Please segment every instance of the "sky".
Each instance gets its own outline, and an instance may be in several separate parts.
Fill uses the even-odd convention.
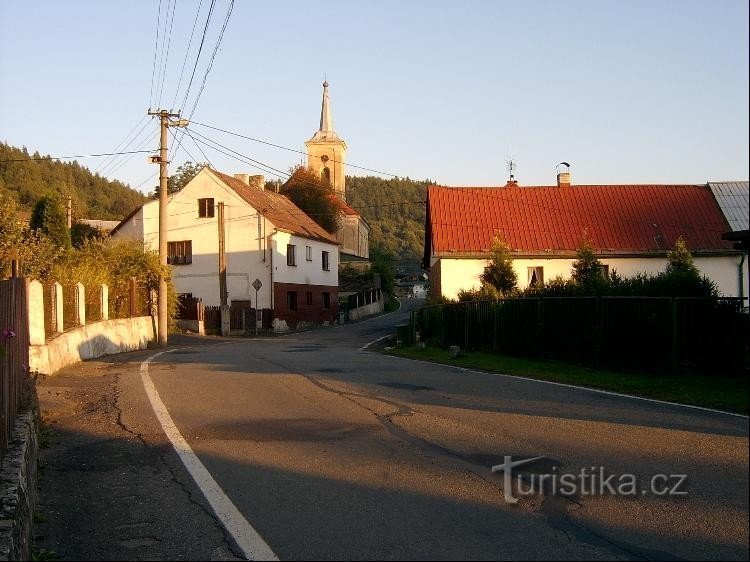
[[[171,171],[185,161],[208,161],[223,173],[262,173],[274,180],[302,161],[303,144],[318,129],[323,79],[329,82],[334,129],[348,143],[347,162],[391,175],[461,186],[503,185],[508,179],[507,160],[513,159],[520,185],[554,185],[557,163],[570,162],[573,184],[642,183],[690,183],[749,179],[748,1],[744,0],[555,1],[509,2],[486,0],[449,1],[404,0],[301,2],[236,0],[195,110],[191,113],[231,2],[216,0],[199,59],[197,53],[212,0],[66,1],[4,0],[0,5],[0,141],[57,156],[81,155],[128,150],[155,150],[158,146],[157,121],[146,116],[148,109],[181,109],[195,140],[170,138]],[[156,166],[141,155],[77,159],[83,166],[146,192],[156,185]],[[199,134],[244,156],[244,162],[201,144]],[[205,128],[205,124],[292,149],[285,150]],[[368,175],[365,170],[348,167],[349,175]],[[247,158],[271,167],[261,172]],[[196,77],[184,98],[194,66]]]

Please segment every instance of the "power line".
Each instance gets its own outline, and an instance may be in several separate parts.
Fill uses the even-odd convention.
[[[172,11],[170,19],[169,29],[166,42],[167,44],[166,51],[162,47],[162,59],[161,84],[159,94],[159,106],[161,106],[161,100],[163,95],[163,91],[166,80],[166,76],[168,65],[169,54],[171,43],[172,32],[175,14],[176,10],[177,0],[173,0],[172,5]],[[169,12],[169,5],[168,10]]]
[[[132,143],[132,141],[125,146],[122,145],[130,138],[133,133],[141,124],[147,116],[143,115],[133,128],[127,134],[120,143],[113,148],[113,151],[124,150]],[[107,164],[108,160],[104,160],[106,161],[101,162],[94,171],[94,173],[98,172],[101,167]],[[135,136],[137,137],[140,133],[140,130]]]
[[[0,160],[1,163],[12,162],[36,161],[51,160],[59,160],[83,158],[89,158],[109,156],[117,155],[145,153],[153,152],[150,150],[135,150],[137,151],[114,152],[104,153],[88,154],[65,156],[53,156],[33,157],[14,159],[6,159]]]
[[[281,145],[275,144],[269,141],[252,137],[203,123],[192,120],[190,123],[202,126],[228,134],[263,144],[269,146],[304,155],[308,155],[306,152]],[[405,176],[388,172],[386,172],[346,162],[345,166],[360,169],[371,172],[396,178],[401,178]],[[332,162],[337,163],[344,163],[333,159]]]
[[[194,21],[185,55],[179,77],[178,82],[173,101],[170,107],[174,109],[175,105],[179,92],[181,86],[185,68],[189,55],[195,31],[200,14],[203,0],[200,0]]]
[[[125,146],[115,148],[114,150],[126,150],[135,143],[138,142],[135,150],[141,150],[144,146],[143,138],[141,138],[143,133],[149,125],[149,121],[147,120],[140,129],[130,140]],[[105,175],[115,169],[119,169],[118,156],[114,156],[102,163],[97,169],[101,175]],[[132,156],[126,159],[127,162]],[[147,116],[143,116],[143,118],[147,118]]]
[[[153,63],[152,69],[151,88],[149,100],[149,107],[153,106],[153,95],[155,79],[156,70],[157,64],[156,64],[158,52],[159,38],[159,32],[161,25],[161,10],[162,0],[159,0],[157,20],[156,35]]]
[[[212,14],[215,6],[216,0],[211,0],[204,28],[196,57],[195,63],[191,75],[183,100],[181,104],[181,108],[185,107],[195,75],[202,51],[206,36]]]
[[[200,98],[204,90],[208,76],[211,70],[217,53],[219,49],[226,29],[234,7],[234,0],[231,0],[220,32],[217,41],[216,45],[213,51],[206,69],[202,83],[187,119],[190,119],[194,113]]]

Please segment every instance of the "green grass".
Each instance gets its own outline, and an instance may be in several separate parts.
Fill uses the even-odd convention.
[[[611,391],[656,399],[748,414],[748,377],[734,377],[711,375],[667,375],[606,371],[558,361],[523,358],[485,352],[463,352],[458,358],[451,358],[447,350],[429,347],[423,351],[411,346],[410,348],[390,349],[387,353],[397,356],[486,371],[520,376]]]

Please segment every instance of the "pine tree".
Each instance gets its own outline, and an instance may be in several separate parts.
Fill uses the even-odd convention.
[[[499,296],[507,296],[515,291],[517,287],[517,274],[513,268],[512,259],[509,249],[500,236],[496,236],[492,244],[490,255],[490,262],[485,268],[480,278],[482,285],[494,288],[499,292]]]
[[[70,233],[67,227],[67,219],[65,210],[60,199],[53,195],[47,195],[38,200],[33,210],[30,222],[30,228],[43,232],[54,244],[67,250],[72,247]]]
[[[585,234],[581,246],[576,252],[576,259],[573,264],[572,269],[572,277],[578,285],[585,287],[592,287],[603,280],[601,269],[602,265],[595,254],[592,242]]]
[[[694,263],[693,257],[687,246],[686,240],[680,235],[675,242],[673,249],[668,252],[668,264],[666,270],[668,274],[680,273],[698,276],[698,270]]]

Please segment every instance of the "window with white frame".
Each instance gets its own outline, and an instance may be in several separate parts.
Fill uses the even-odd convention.
[[[330,271],[330,256],[328,251],[322,251],[322,269],[326,271]]]
[[[312,261],[312,247],[308,245],[306,245],[306,261]]]
[[[296,246],[292,244],[287,244],[287,266],[296,266]]]
[[[535,267],[528,267],[528,287],[535,287],[542,286],[544,283],[543,266],[537,266]]]

